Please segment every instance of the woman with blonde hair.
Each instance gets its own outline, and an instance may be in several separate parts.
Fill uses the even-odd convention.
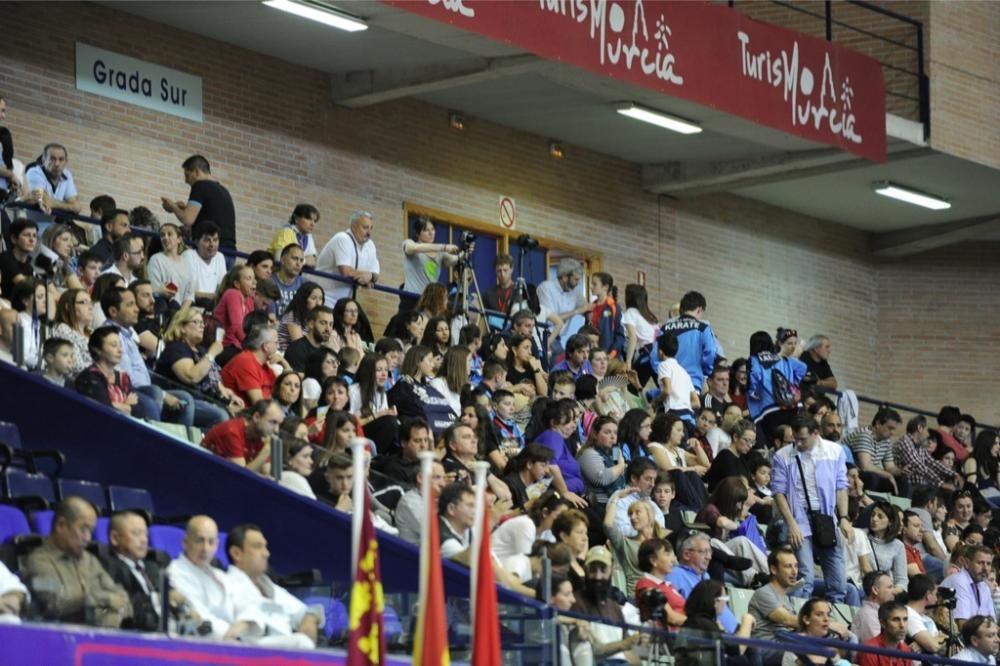
[[[207,428],[239,413],[245,406],[242,400],[232,391],[221,383],[221,371],[215,359],[223,350],[222,342],[214,341],[207,350],[202,345],[205,327],[202,308],[187,306],[175,313],[164,335],[165,348],[157,361],[156,370],[161,375],[197,390],[211,401],[194,394],[195,404],[194,424],[200,428]],[[219,403],[228,404],[228,410],[222,407]]]
[[[649,500],[636,500],[628,508],[629,521],[636,534],[627,538],[616,522],[619,498],[638,492],[636,487],[624,487],[610,496],[605,513],[604,528],[613,549],[618,566],[622,568],[626,579],[627,590],[635,590],[637,582],[644,576],[639,557],[639,549],[642,543],[648,539],[665,537],[667,532],[657,523]]]
[[[53,224],[46,229],[42,235],[41,240],[40,256],[44,256],[52,262],[51,274],[53,283],[57,289],[82,289],[83,285],[76,273],[77,263],[76,247],[77,241],[72,227],[68,224]]]

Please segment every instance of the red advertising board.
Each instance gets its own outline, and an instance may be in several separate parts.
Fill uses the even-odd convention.
[[[386,4],[517,46],[545,58],[562,61],[602,75],[629,82],[722,111],[811,140],[838,147],[875,161],[886,160],[885,89],[880,62],[841,46],[785,28],[755,21],[731,8],[704,2],[660,0],[382,0]]]

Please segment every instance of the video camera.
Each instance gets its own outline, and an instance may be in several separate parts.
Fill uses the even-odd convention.
[[[956,591],[951,588],[939,586],[936,592],[938,600],[936,604],[926,606],[927,609],[944,608],[954,610],[957,604]]]
[[[639,595],[638,604],[641,622],[647,622],[652,621],[659,624],[665,624],[666,616],[665,606],[666,602],[666,596],[660,589],[654,588],[648,588]]]
[[[539,246],[539,241],[527,234],[521,234],[515,241],[516,245],[522,248],[522,251],[527,251],[535,249]]]
[[[463,253],[468,253],[472,251],[476,239],[476,235],[470,231],[463,231],[459,243],[459,250]]]

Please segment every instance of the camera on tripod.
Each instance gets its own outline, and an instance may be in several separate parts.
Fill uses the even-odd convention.
[[[463,253],[470,253],[472,250],[477,236],[471,231],[463,231],[459,243],[459,250]]]
[[[951,610],[955,609],[957,604],[956,591],[951,588],[940,586],[937,589],[936,593],[938,600],[936,604],[928,605],[926,609],[942,608],[946,608]]]
[[[666,600],[665,594],[660,590],[656,588],[648,588],[639,595],[638,602],[641,622],[654,622],[658,624],[665,624],[666,616],[665,608]]]
[[[516,245],[522,248],[523,251],[533,250],[539,246],[539,241],[527,234],[521,234],[515,241]]]

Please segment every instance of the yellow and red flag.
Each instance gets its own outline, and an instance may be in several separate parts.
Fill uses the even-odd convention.
[[[352,666],[371,666],[386,664],[386,647],[383,627],[384,601],[377,539],[371,516],[371,501],[369,491],[365,487],[363,506],[360,512],[360,527],[356,567],[349,608],[349,631],[347,665]]]
[[[438,517],[433,494],[427,493],[431,495],[426,501],[427,508],[422,536],[420,563],[420,588],[417,625],[412,662],[414,666],[447,666],[451,663],[448,641],[448,625],[445,611],[443,577],[440,550]]]

